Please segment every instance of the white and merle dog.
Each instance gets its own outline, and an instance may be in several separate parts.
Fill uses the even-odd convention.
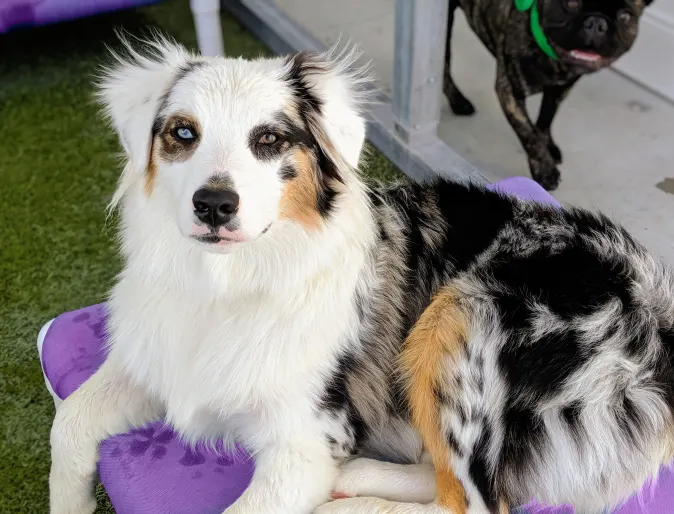
[[[121,57],[102,77],[99,93],[128,158],[113,202],[121,207],[121,248],[126,262],[109,300],[110,355],[100,369],[59,407],[52,430],[51,513],[91,513],[95,507],[92,486],[100,440],[163,416],[186,440],[238,440],[255,455],[256,471],[249,487],[227,514],[387,513],[499,513],[533,498],[550,503],[574,503],[580,512],[594,512],[622,501],[674,456],[674,280],[670,271],[619,227],[603,217],[580,210],[549,207],[515,200],[478,187],[445,182],[376,189],[365,187],[357,173],[366,128],[360,111],[364,75],[351,71],[352,55],[300,53],[283,58],[248,60],[198,57],[165,40],[150,44],[152,52]]]

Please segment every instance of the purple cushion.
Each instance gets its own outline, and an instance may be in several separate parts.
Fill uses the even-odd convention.
[[[182,443],[171,429],[159,422],[147,427],[112,437],[101,444],[99,467],[100,478],[118,514],[162,513],[167,514],[219,514],[239,496],[247,486],[252,476],[253,464],[243,452],[212,451],[201,447],[191,449]],[[104,303],[59,315],[48,329],[42,347],[42,362],[45,375],[55,394],[62,399],[70,394],[98,368],[105,358],[103,346],[106,338]],[[669,468],[664,468],[655,487],[645,486],[641,499],[634,497],[614,514],[663,514],[671,511],[674,504],[674,474]],[[560,205],[531,179],[514,177],[489,185],[494,189],[523,198]],[[521,508],[527,514],[573,514],[570,507],[544,507],[533,503]]]
[[[532,180],[525,177],[519,177],[517,176],[504,179],[488,185],[487,188],[515,196],[521,199],[530,200],[560,206],[559,202],[539,185]]]
[[[87,16],[100,13],[155,3],[162,0],[0,0],[0,33],[6,32],[14,28],[30,26],[38,26]]]
[[[242,452],[212,451],[198,445],[193,449],[182,443],[170,428],[161,423],[156,423],[110,438],[101,444],[98,468],[101,480],[118,514],[196,514],[221,514],[225,507],[234,502],[247,486],[252,476],[253,462]],[[98,368],[105,358],[105,309],[103,303],[59,315],[48,328],[42,347],[42,363],[45,374],[55,394],[62,399],[68,396]]]

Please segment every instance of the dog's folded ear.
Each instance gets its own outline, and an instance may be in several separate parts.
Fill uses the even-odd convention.
[[[182,69],[197,59],[181,46],[158,35],[150,41],[139,41],[142,51],[135,49],[127,39],[121,37],[122,53],[112,52],[112,64],[103,67],[97,83],[97,96],[103,107],[105,113],[118,136],[128,161],[124,174],[143,174],[148,164],[152,138],[152,126],[163,98]]]
[[[341,174],[344,168],[357,168],[365,137],[365,123],[362,112],[371,92],[369,70],[369,65],[361,66],[356,65],[361,54],[354,48],[345,48],[339,51],[334,47],[325,53],[301,52],[288,56],[284,73],[284,79],[291,87],[296,103],[297,110],[319,147],[322,159],[321,168],[330,177],[341,180]]]
[[[654,0],[645,0],[644,4],[645,6],[649,6],[653,1]]]

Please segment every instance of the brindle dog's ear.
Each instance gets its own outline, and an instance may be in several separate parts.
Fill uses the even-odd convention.
[[[650,5],[653,1],[654,0],[645,0],[644,5],[646,7]]]

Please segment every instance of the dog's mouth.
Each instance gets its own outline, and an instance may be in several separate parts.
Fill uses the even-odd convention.
[[[229,243],[236,243],[242,241],[236,239],[223,237],[216,234],[209,234],[207,235],[198,235],[192,236],[195,240],[206,244]]]
[[[213,231],[211,233],[205,234],[196,234],[189,236],[194,240],[204,244],[212,245],[225,246],[241,243],[248,241],[250,239],[239,237],[231,237],[223,236]],[[271,226],[271,222],[260,232],[260,236],[267,232]]]
[[[566,61],[574,65],[593,70],[597,70],[610,64],[615,59],[606,57],[595,51],[591,50],[583,50],[579,49],[567,50],[560,49],[559,54]]]
[[[601,55],[597,53],[592,51],[580,50],[572,50],[568,53],[570,57],[576,60],[591,63],[596,63],[603,59]]]

